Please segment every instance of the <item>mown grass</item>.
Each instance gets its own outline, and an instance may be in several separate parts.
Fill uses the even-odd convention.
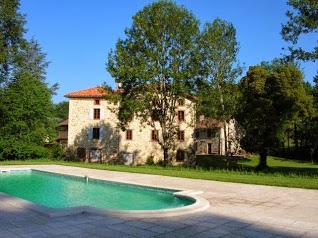
[[[318,165],[300,161],[295,161],[272,157],[268,157],[268,163],[269,169],[264,172],[256,172],[254,169],[258,162],[258,156],[251,156],[246,159],[238,160],[238,166],[230,169],[225,168],[223,169],[205,169],[198,167],[194,168],[190,168],[178,166],[171,166],[166,168],[156,165],[147,165],[129,166],[117,165],[95,164],[89,164],[78,162],[52,161],[47,159],[18,161],[4,161],[0,162],[0,165],[25,165],[48,164],[53,164],[79,167],[114,171],[136,173],[151,174],[187,178],[209,180],[240,183],[276,186],[300,188],[313,189],[318,189]]]

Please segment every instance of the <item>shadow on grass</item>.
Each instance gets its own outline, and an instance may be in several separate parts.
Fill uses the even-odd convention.
[[[284,176],[299,176],[314,177],[318,176],[318,164],[311,164],[306,161],[299,161],[282,158],[268,157],[268,168],[262,171],[258,171],[257,166],[259,159],[255,156],[250,158],[242,157],[213,156],[204,156],[198,156],[197,161],[197,166],[198,166],[205,170],[210,170],[210,171],[223,169],[238,172],[244,172],[272,174],[280,174]]]

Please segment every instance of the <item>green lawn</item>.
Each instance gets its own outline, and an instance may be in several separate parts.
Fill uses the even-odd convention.
[[[265,172],[255,172],[254,169],[258,162],[258,158],[256,156],[252,156],[247,159],[238,160],[238,164],[237,168],[227,169],[206,169],[198,168],[172,167],[164,168],[160,166],[151,166],[147,165],[137,166],[108,165],[102,164],[88,164],[77,162],[63,162],[47,160],[6,161],[0,162],[0,165],[17,165],[40,164],[55,164],[106,170],[126,172],[137,173],[162,175],[176,177],[221,181],[228,182],[242,183],[264,185],[290,187],[313,189],[318,189],[318,165],[305,162],[288,160],[280,158],[269,157],[268,160],[269,169]]]

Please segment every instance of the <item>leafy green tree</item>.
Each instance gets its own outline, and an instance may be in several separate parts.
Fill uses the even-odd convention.
[[[211,117],[219,119],[222,121],[229,121],[235,112],[239,93],[235,80],[241,73],[242,69],[238,63],[237,57],[239,50],[239,45],[236,39],[236,30],[232,24],[217,18],[211,23],[206,23],[201,34],[200,43],[199,45],[201,53],[200,67],[200,77],[198,77],[197,87],[198,91],[197,95],[199,99],[198,108],[198,112]],[[227,152],[227,135],[226,124],[224,124],[225,151]]]
[[[158,1],[147,6],[133,17],[133,25],[125,30],[126,38],[118,40],[115,50],[110,52],[107,65],[108,71],[118,82],[122,84],[123,90],[120,97],[119,119],[122,124],[122,129],[135,116],[141,118],[143,123],[147,123],[155,129],[155,124],[151,118],[155,116],[160,125],[161,132],[158,139],[158,142],[163,150],[164,164],[168,163],[170,159],[169,152],[174,148],[177,131],[175,107],[178,99],[184,95],[187,89],[196,74],[197,39],[199,34],[199,23],[195,16],[182,6],[181,7],[170,1]]]
[[[240,102],[241,108],[237,118],[244,131],[244,135],[241,142],[242,147],[250,152],[259,153],[260,157],[259,169],[263,169],[267,167],[266,159],[267,159],[268,150],[272,148],[278,147],[281,142],[287,127],[297,118],[304,116],[308,116],[312,110],[312,98],[306,94],[301,73],[297,68],[289,65],[281,65],[272,68],[272,73],[261,66],[256,66],[250,67],[246,75],[240,82],[240,86],[242,97]]]
[[[53,136],[53,132],[50,128],[52,123],[51,118],[52,108],[51,95],[50,91],[45,84],[27,73],[22,74],[18,74],[13,81],[6,85],[1,94],[2,106],[1,110],[4,116],[1,117],[0,148],[1,153],[0,158],[5,159],[21,159],[41,157],[47,154],[43,146],[46,140]]]
[[[67,101],[63,101],[54,105],[54,117],[55,117],[61,120],[64,120],[68,118],[69,110],[69,102]]]
[[[299,41],[300,36],[310,34],[318,34],[318,2],[315,0],[288,0],[287,4],[293,8],[293,11],[288,10],[286,15],[289,19],[287,23],[282,26],[281,36],[282,34],[284,41],[291,42],[295,46]],[[318,58],[318,48],[316,45],[313,49],[309,50],[305,49],[308,47],[300,47],[296,48],[292,47],[288,47],[291,55],[287,59],[297,59],[305,61],[316,61]]]
[[[26,31],[24,27],[25,21],[25,16],[18,12],[20,4],[18,0],[0,0],[0,159],[16,159],[35,158],[44,156],[48,154],[48,150],[43,147],[45,141],[53,138],[52,111],[52,102],[51,97],[57,85],[49,88],[46,80],[46,70],[48,63],[46,60],[46,54],[42,52],[38,43],[33,39],[28,41],[22,37]]]
[[[22,35],[27,31],[24,27],[25,21],[25,16],[20,13],[19,10],[20,5],[19,0],[0,0],[0,87],[10,79],[12,67],[16,60],[16,54],[25,41]]]

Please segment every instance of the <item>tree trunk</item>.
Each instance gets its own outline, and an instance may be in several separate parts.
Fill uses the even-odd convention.
[[[288,130],[287,135],[287,139],[288,153],[290,150],[290,133]]]
[[[296,158],[298,157],[298,150],[299,152],[298,145],[298,136],[297,129],[297,125],[295,122],[294,127],[294,142],[295,146]]]
[[[257,167],[257,170],[261,171],[267,168],[268,168],[267,163],[267,156],[268,150],[264,148],[265,149],[262,149],[259,153],[260,159],[259,163]]]
[[[224,145],[225,155],[227,155],[228,147],[227,145],[228,141],[227,136],[226,123],[224,123]]]
[[[168,149],[166,148],[164,148],[164,162],[163,160],[164,164],[163,162],[164,167],[167,167],[169,158]]]

